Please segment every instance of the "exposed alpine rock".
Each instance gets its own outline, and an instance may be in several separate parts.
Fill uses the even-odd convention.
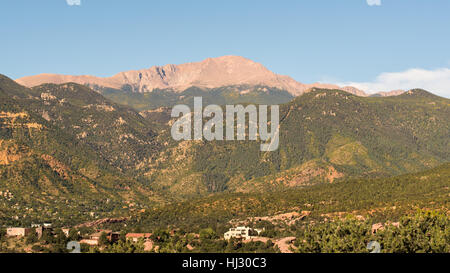
[[[191,87],[196,87],[212,89],[227,86],[236,86],[240,85],[255,86],[266,86],[288,91],[291,95],[298,96],[314,88],[333,89],[338,89],[346,91],[359,96],[367,96],[364,92],[353,87],[340,87],[335,85],[318,83],[310,84],[306,84],[300,83],[288,76],[279,75],[272,72],[262,65],[245,58],[237,56],[225,56],[217,58],[209,58],[201,62],[176,65],[155,66],[148,69],[133,71],[123,72],[109,78],[105,78],[90,76],[75,76],[51,74],[44,74],[22,78],[17,80],[18,83],[28,87],[32,87],[47,83],[60,84],[70,82],[87,85],[95,89],[109,88],[121,90],[126,88],[139,93],[151,92],[156,89],[171,89],[177,92],[181,92]]]

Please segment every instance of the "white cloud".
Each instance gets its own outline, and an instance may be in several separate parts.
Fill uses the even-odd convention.
[[[337,85],[346,86],[352,86],[362,90],[368,93],[374,93],[382,91],[403,90],[408,90],[416,88],[421,88],[438,95],[450,98],[450,68],[441,68],[433,70],[417,69],[410,69],[402,72],[382,73],[373,81],[369,82],[350,82],[340,83]]]
[[[70,6],[80,6],[81,4],[81,0],[66,0],[67,4]]]
[[[370,6],[381,6],[381,0],[367,0],[367,4]]]

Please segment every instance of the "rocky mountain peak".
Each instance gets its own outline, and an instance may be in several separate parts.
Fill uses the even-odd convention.
[[[54,83],[59,84],[67,82],[74,82],[80,84],[88,85],[95,88],[106,88],[121,89],[125,86],[130,87],[135,92],[151,92],[156,89],[171,89],[177,92],[181,92],[191,87],[210,88],[217,88],[227,86],[247,85],[252,86],[264,86],[276,88],[287,91],[296,97],[314,88],[339,89],[361,96],[367,96],[364,92],[353,87],[340,87],[335,85],[318,83],[310,84],[304,84],[296,81],[290,77],[276,74],[269,70],[261,64],[240,56],[224,56],[222,57],[205,59],[204,61],[177,65],[172,64],[161,66],[154,66],[148,69],[123,72],[108,78],[103,78],[91,76],[76,76],[49,74],[44,74],[18,79],[17,82],[28,87],[32,87],[45,83]]]

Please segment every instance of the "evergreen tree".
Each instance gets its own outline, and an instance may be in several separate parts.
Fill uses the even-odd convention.
[[[27,243],[25,244],[33,244],[37,242],[38,242],[38,238],[36,232],[31,232],[26,238],[25,242]]]
[[[104,232],[103,232],[100,237],[99,240],[99,245],[102,246],[106,246],[110,244],[110,241],[109,241],[106,233]]]
[[[54,242],[54,238],[52,232],[48,229],[44,229],[43,233],[42,231],[42,237],[41,235],[40,241],[44,244],[50,244]]]

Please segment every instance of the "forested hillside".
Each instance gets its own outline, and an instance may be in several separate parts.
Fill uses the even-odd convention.
[[[162,107],[172,107],[179,104],[193,105],[193,101],[194,97],[199,96],[203,97],[203,101],[206,105],[211,104],[223,105],[232,104],[245,104],[249,103],[260,104],[282,104],[290,102],[295,97],[288,92],[273,87],[257,86],[251,86],[241,85],[239,86],[228,86],[211,89],[205,88],[191,87],[181,92],[175,92],[169,89],[158,89],[151,92],[143,93],[133,92],[127,89],[121,90],[103,88],[99,89],[101,94],[107,98],[117,103],[127,105],[139,111],[152,110]]]
[[[244,193],[242,201],[251,197],[265,205],[258,212],[270,213],[274,210],[264,201],[268,193],[285,197],[310,190],[310,186],[324,187],[321,194],[345,181],[360,181],[358,188],[364,188],[369,178],[384,178],[433,168],[449,161],[450,110],[449,101],[422,90],[413,90],[397,97],[376,98],[360,97],[342,91],[316,89],[280,106],[280,148],[274,152],[260,152],[260,142],[242,141],[238,142],[174,141],[170,134],[171,123],[170,108],[161,108],[139,112],[135,109],[115,103],[84,86],[71,83],[59,85],[47,84],[28,89],[3,76],[0,79],[0,185],[0,217],[11,223],[29,223],[36,219],[45,219],[67,223],[113,215],[128,215],[132,212],[174,202],[209,196],[221,200],[223,192],[234,197]],[[229,97],[237,96],[236,104],[244,95],[233,93],[231,87],[216,92]],[[210,96],[203,103],[230,103],[227,99]],[[193,97],[204,92],[192,89],[184,102],[189,104]],[[396,198],[400,198],[404,192],[399,188]],[[354,201],[362,206],[364,200]],[[327,196],[331,200],[337,192]],[[275,203],[283,207],[284,201]]]
[[[295,224],[299,227],[309,223],[321,223],[336,219],[344,219],[349,215],[358,216],[362,219],[369,219],[374,222],[397,221],[404,215],[414,214],[418,210],[423,209],[447,212],[450,200],[450,164],[445,164],[427,171],[386,178],[370,179],[350,179],[331,184],[322,184],[304,188],[286,189],[282,191],[261,193],[233,193],[219,194],[151,209],[144,213],[140,214],[127,222],[128,226],[152,229],[172,227],[181,228],[187,231],[194,231],[209,227],[223,229],[230,225],[231,220],[244,220],[250,217],[258,217],[297,212],[301,216],[293,218]],[[280,221],[280,228],[286,228],[286,222]],[[246,224],[258,224],[251,221]]]
[[[186,142],[174,143],[169,141],[168,149],[164,150],[146,175],[152,180],[155,187],[175,195],[196,195],[208,192],[236,191],[245,192],[275,190],[287,187],[306,186],[319,183],[330,183],[343,178],[360,177],[385,177],[432,168],[450,160],[450,105],[448,99],[435,96],[423,90],[413,90],[397,97],[375,98],[358,97],[338,90],[322,90],[318,89],[297,98],[293,101],[280,107],[280,148],[274,152],[260,152],[260,142],[244,141]],[[147,118],[164,120],[164,111],[146,112]],[[160,132],[159,139],[170,139],[170,126]]]
[[[161,200],[155,193],[135,179],[130,173],[135,170],[137,162],[153,155],[158,146],[152,141],[155,134],[145,120],[134,111],[111,103],[98,94],[83,86],[68,84],[59,86],[51,85],[44,85],[34,89],[27,89],[2,76],[0,80],[0,192],[0,217],[8,223],[29,222],[33,219],[63,219],[63,221],[77,221],[129,210],[129,205],[136,202],[148,204]]]

